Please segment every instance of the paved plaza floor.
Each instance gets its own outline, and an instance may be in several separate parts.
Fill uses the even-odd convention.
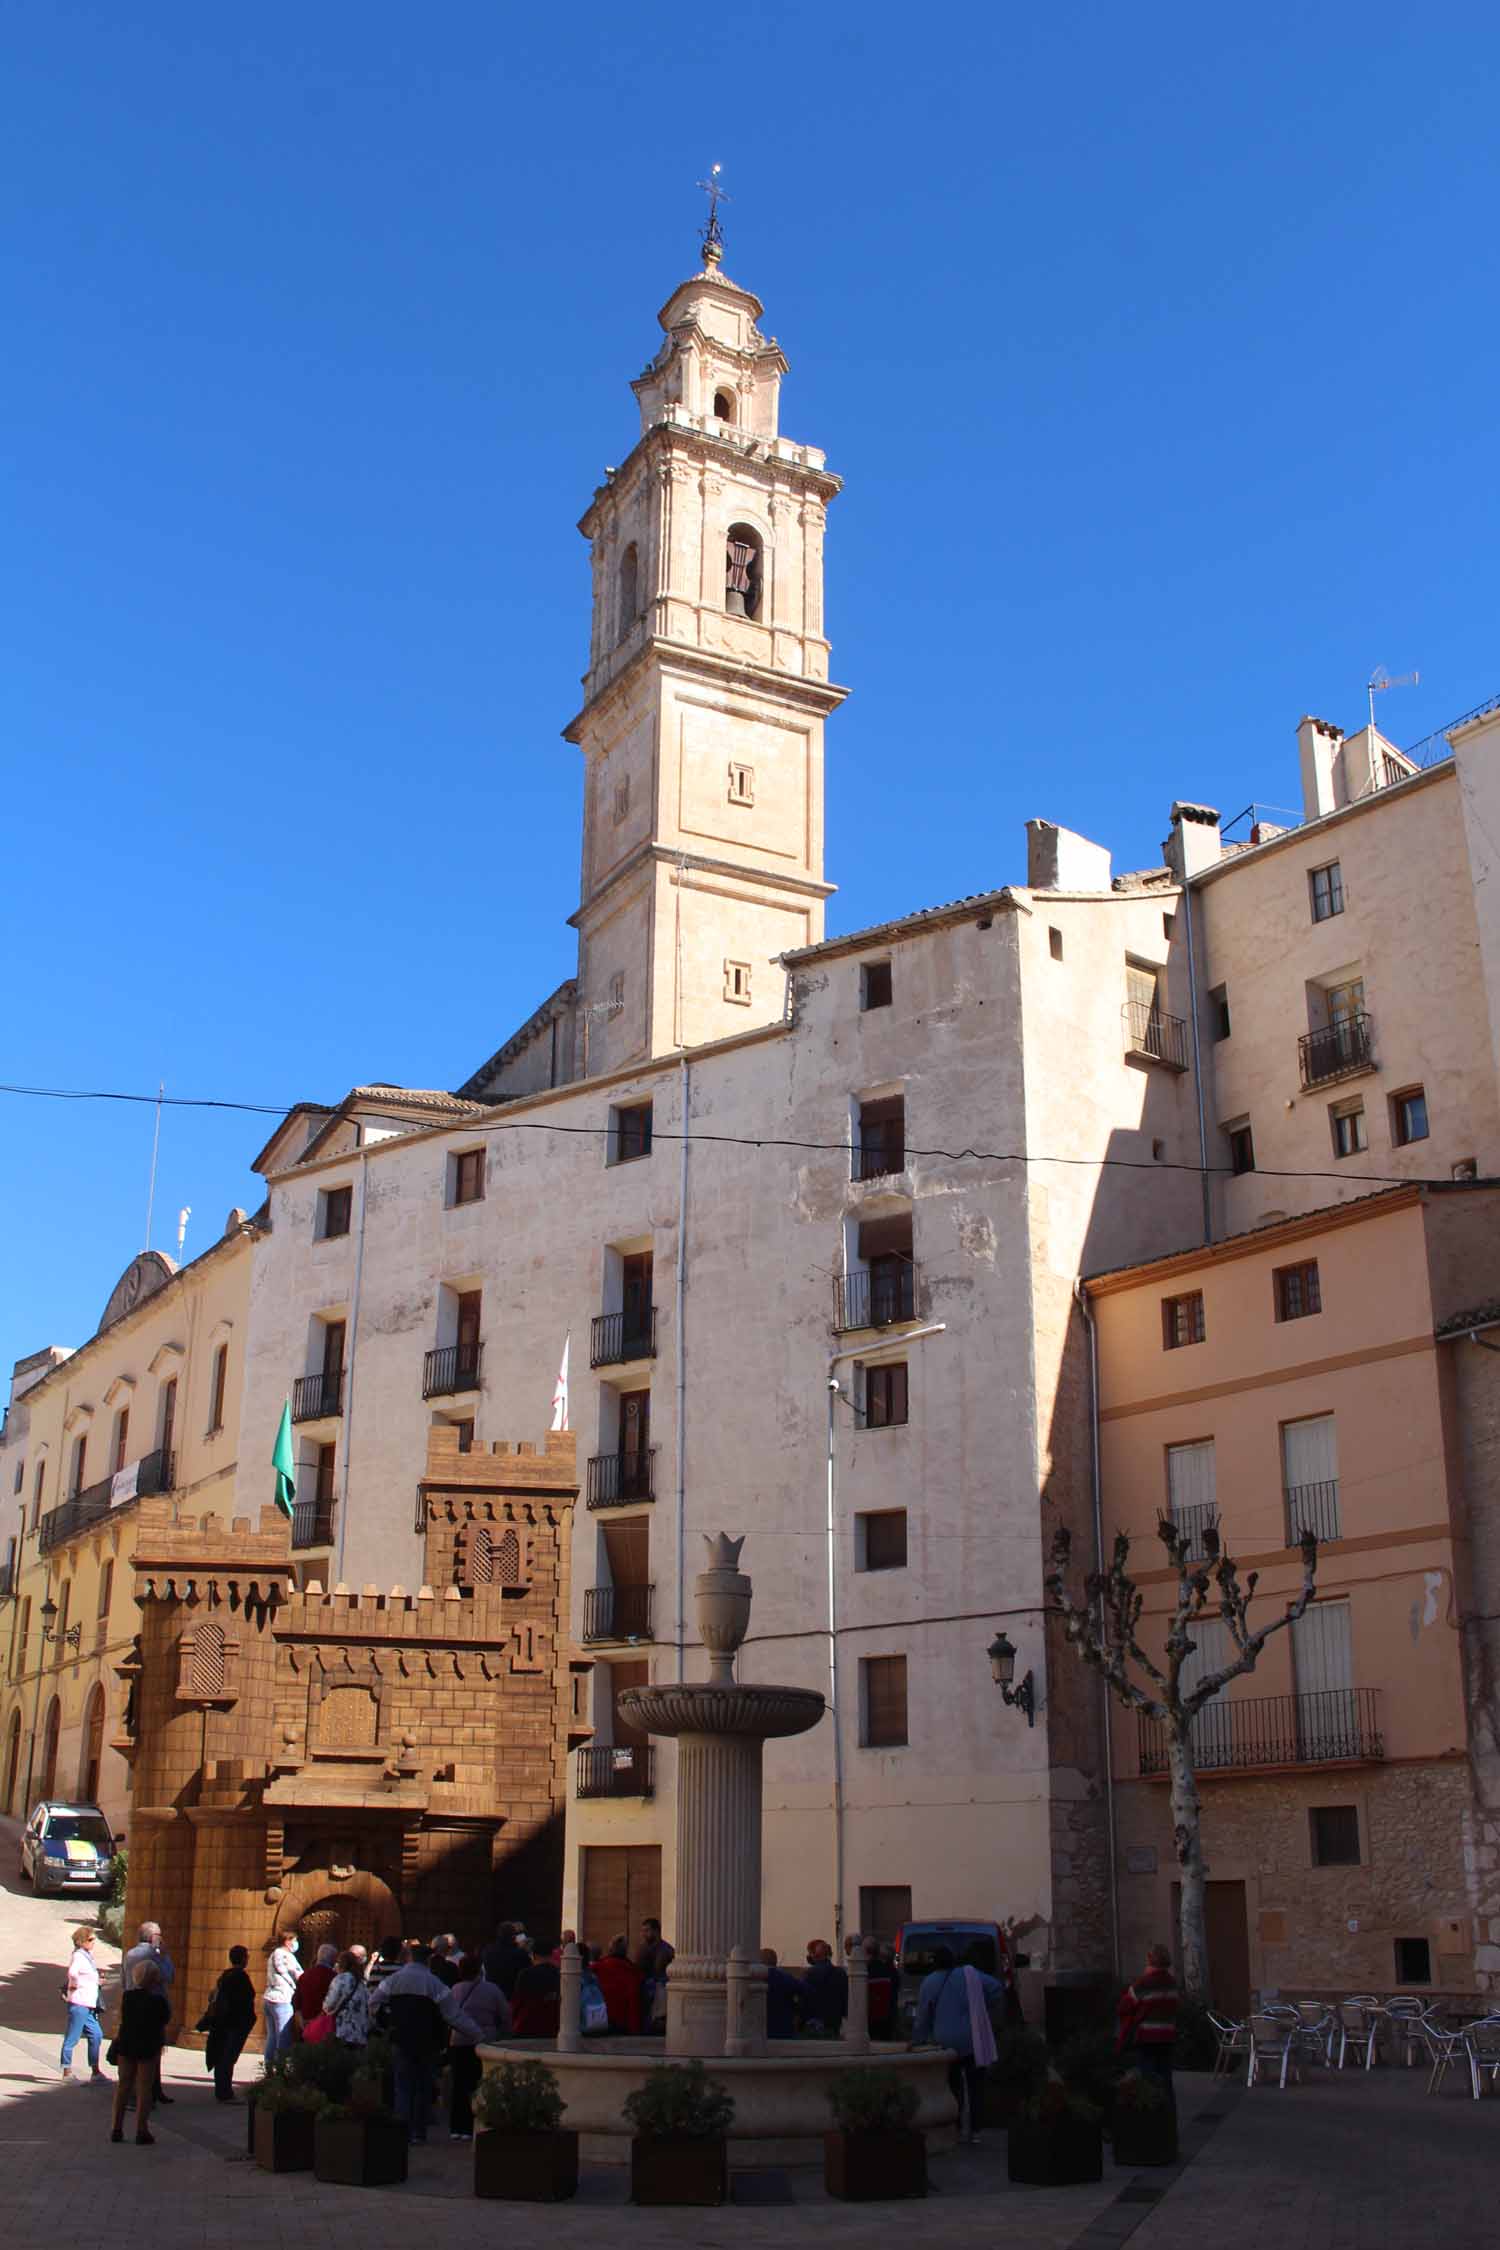
[[[82,2081],[64,2084],[57,2063],[64,2008],[58,1994],[71,1925],[93,1909],[37,1899],[15,1880],[14,1823],[0,1823],[0,2153],[7,2239],[21,2244],[47,2236],[109,2244],[109,2250],[169,2250],[206,2241],[233,2250],[417,2250],[437,2233],[459,2247],[504,2239],[508,2250],[735,2246],[867,2243],[901,2234],[935,2250],[1012,2242],[1023,2250],[1257,2250],[1392,2250],[1431,2238],[1450,2250],[1487,2250],[1500,2233],[1500,2098],[1474,2103],[1454,2075],[1445,2094],[1426,2097],[1422,2072],[1312,2073],[1301,2088],[1214,2089],[1205,2077],[1178,2079],[1186,2161],[1169,2171],[1128,2174],[1108,2164],[1101,2185],[1064,2190],[1012,2189],[1005,2177],[1005,2138],[932,2160],[933,2193],[923,2205],[846,2205],[827,2199],[817,2176],[797,2170],[737,2183],[736,2194],[755,2198],[718,2211],[663,2212],[629,2206],[623,2170],[586,2167],[577,2203],[546,2207],[476,2201],[471,2194],[472,2149],[438,2140],[415,2152],[405,2187],[366,2191],[322,2186],[305,2175],[270,2177],[244,2159],[245,2110],[215,2105],[199,2053],[176,2050],[166,2074],[174,2105],[154,2113],[155,2148],[108,2142],[109,2094]],[[240,2082],[253,2081],[259,2062],[247,2057]]]

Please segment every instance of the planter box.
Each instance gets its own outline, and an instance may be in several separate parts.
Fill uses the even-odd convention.
[[[405,2182],[408,2169],[407,2127],[389,2119],[357,2117],[349,2119],[320,2117],[314,2121],[314,2171],[317,2179],[326,2183],[365,2186],[381,2186]]]
[[[483,2128],[476,2135],[474,2150],[474,2193],[480,2197],[512,2200],[549,2201],[570,2199],[578,2192],[578,2132],[561,2128],[548,2132],[515,2133]]]
[[[1046,2186],[1061,2186],[1099,2182],[1103,2176],[1101,2126],[1070,2116],[1042,2124],[1018,2115],[1012,2121],[1008,2136],[1008,2176],[1013,2183]]]
[[[1131,2169],[1169,2165],[1177,2162],[1178,2150],[1177,2121],[1174,2109],[1168,2106],[1158,2110],[1117,2109],[1113,2112],[1111,2131],[1115,2164]]]
[[[927,2194],[926,2148],[923,2133],[909,2127],[876,2133],[825,2132],[824,2140],[825,2191],[842,2200],[884,2200],[923,2197]]]
[[[314,2163],[314,2130],[317,2120],[310,2111],[261,2112],[257,2104],[251,2111],[251,2152],[258,2167],[274,2173],[312,2170]]]
[[[637,2205],[720,2205],[728,2201],[727,2140],[691,2137],[634,2137],[631,2146],[631,2198]]]

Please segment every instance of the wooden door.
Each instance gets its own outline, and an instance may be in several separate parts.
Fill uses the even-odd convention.
[[[607,1525],[604,1529],[604,1540],[611,1581],[615,1588],[647,1586],[650,1582],[649,1559],[649,1526],[645,1519]]]
[[[649,1337],[653,1289],[653,1254],[649,1252],[622,1257],[622,1326],[625,1341]]]
[[[324,1323],[323,1370],[325,1393],[336,1388],[343,1372],[346,1335],[346,1324],[341,1321]]]
[[[1249,2012],[1251,1994],[1248,1919],[1244,1882],[1232,1881],[1209,1881],[1206,1886],[1206,1918],[1211,1992],[1215,2008],[1241,2019]]]
[[[619,1451],[619,1495],[621,1499],[650,1498],[650,1391],[625,1392],[620,1398]]]
[[[627,1936],[632,1954],[639,1950],[641,1922],[648,1917],[661,1917],[661,1851],[658,1845],[584,1847],[581,1853],[579,1935],[586,1943],[606,1946],[621,1932]]]
[[[482,1291],[460,1292],[457,1301],[457,1365],[460,1372],[477,1370],[480,1344]]]

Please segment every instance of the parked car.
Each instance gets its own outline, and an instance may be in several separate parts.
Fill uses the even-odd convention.
[[[106,1817],[96,1804],[43,1801],[35,1807],[22,1833],[18,1869],[23,1880],[29,1878],[39,1895],[94,1890],[106,1896],[111,1888],[115,1841]]]
[[[921,1982],[935,1967],[934,1955],[939,1947],[948,1947],[958,1965],[967,1963],[1000,1981],[1006,1996],[1006,2014],[1019,2018],[1013,1962],[1004,1932],[994,1921],[933,1919],[902,1924],[896,1946],[896,2005],[898,2022],[908,2030],[915,2014]]]

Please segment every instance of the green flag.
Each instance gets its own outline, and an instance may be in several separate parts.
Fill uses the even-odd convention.
[[[275,1503],[289,1519],[292,1515],[296,1492],[295,1460],[293,1446],[290,1402],[285,1401],[273,1450],[273,1465],[275,1472]]]

